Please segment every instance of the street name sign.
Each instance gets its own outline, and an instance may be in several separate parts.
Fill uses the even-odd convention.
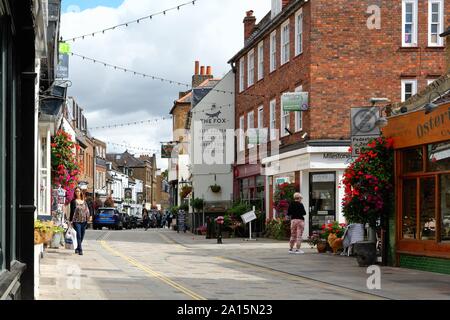
[[[379,135],[373,135],[371,136],[353,136],[351,137],[352,157],[357,157],[359,156],[361,152],[361,148],[366,147],[370,140],[375,139],[379,137]]]

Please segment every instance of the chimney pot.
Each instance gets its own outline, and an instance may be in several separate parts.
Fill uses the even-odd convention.
[[[199,61],[195,61],[195,75],[198,75],[199,73],[199,66],[200,62]]]
[[[247,17],[253,17],[253,15],[254,11],[252,10],[250,10],[246,12]]]
[[[213,74],[212,73],[212,71],[211,66],[207,66],[207,70],[206,74],[209,75]]]
[[[203,75],[205,75],[205,67],[203,66],[201,66],[200,70],[200,74]]]

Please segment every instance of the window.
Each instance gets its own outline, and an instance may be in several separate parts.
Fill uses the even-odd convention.
[[[248,78],[247,76],[248,83],[248,87],[252,86],[254,83],[254,67],[255,63],[254,58],[254,50],[251,50],[247,56],[248,68],[247,66],[248,74]]]
[[[295,114],[295,132],[298,132],[302,130],[302,112],[300,111],[296,111]],[[295,89],[295,92],[302,92],[303,90],[302,86],[300,86]]]
[[[279,14],[282,10],[282,0],[272,0],[271,3],[271,18],[273,18]]]
[[[444,23],[443,19],[444,5],[444,0],[430,0],[428,4],[429,4],[428,15],[428,46],[443,46],[443,38],[439,35],[444,32]]]
[[[248,137],[252,136],[253,137],[255,133],[254,130],[254,112],[252,111],[247,114],[247,135]],[[254,144],[248,144],[248,148],[250,148],[254,147]]]
[[[418,4],[417,0],[403,0],[402,5],[402,46],[409,47],[417,46],[417,42],[418,42],[417,38],[418,22],[417,16],[418,8]]]
[[[403,181],[403,200],[402,227],[402,237],[405,239],[416,239],[416,227],[417,197],[417,179],[409,179]]]
[[[244,58],[241,58],[239,64],[239,88],[240,92],[244,91],[244,73],[245,65]]]
[[[401,95],[402,102],[406,101],[407,100],[417,93],[417,80],[413,79],[411,80],[402,80],[402,97]]]
[[[276,139],[276,100],[272,100],[271,102],[270,100],[270,140],[272,140]]]
[[[261,105],[258,109],[258,129],[263,129],[264,127],[264,114],[263,116],[264,111],[264,107],[262,106]]]
[[[286,129],[290,129],[290,112],[281,110],[280,111],[281,116],[281,120],[280,131],[281,129],[280,136],[283,137],[287,135],[288,135],[288,132],[286,130]]]
[[[281,65],[282,65],[288,62],[290,58],[290,41],[289,36],[290,38],[289,31],[289,21],[288,19],[281,27]]]
[[[244,116],[241,116],[239,120],[239,151],[241,151],[245,150],[245,146],[244,123]]]
[[[276,51],[277,46],[276,35],[276,31],[274,31],[270,36],[270,72],[271,72],[275,71],[277,66],[276,59],[276,55],[277,49]]]
[[[263,79],[264,75],[264,45],[263,41],[258,44],[258,81]]]
[[[295,17],[295,54],[296,56],[302,53],[303,51],[303,12],[301,8],[296,14]]]
[[[440,221],[442,221],[441,230],[441,241],[450,242],[450,173],[445,175],[441,175],[440,180],[441,196],[440,211],[441,217]]]

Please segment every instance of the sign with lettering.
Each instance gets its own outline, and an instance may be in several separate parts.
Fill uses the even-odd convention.
[[[425,144],[433,143],[450,140],[450,104],[448,103],[440,106],[431,113],[426,115],[423,109],[410,113],[389,118],[387,127],[383,128],[383,135],[388,138],[393,138],[394,142],[394,148],[396,149]]]
[[[335,174],[331,173],[329,174],[313,174],[312,177],[312,182],[335,182],[336,178],[335,179]]]
[[[359,156],[361,152],[361,148],[366,147],[369,142],[373,139],[375,139],[379,137],[378,135],[375,135],[371,136],[353,136],[351,137],[352,157],[357,157]]]
[[[256,215],[254,211],[251,211],[246,213],[242,215],[241,214],[241,219],[242,219],[244,223],[248,223],[252,221],[257,219]]]
[[[308,110],[309,106],[308,101],[309,103],[309,96],[308,92],[290,92],[286,93],[283,93],[281,98],[282,110],[285,111],[291,112],[296,111],[304,111]]]

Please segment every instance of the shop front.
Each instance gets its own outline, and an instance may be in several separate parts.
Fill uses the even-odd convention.
[[[246,165],[240,165],[235,167],[234,172],[234,185],[234,200],[240,200],[248,203],[255,206],[258,209],[264,210],[264,193],[265,181],[264,176],[261,175],[261,164],[248,164]]]
[[[315,147],[309,146],[307,147],[264,159],[262,162],[265,167],[264,173],[266,178],[267,184],[265,192],[267,210],[266,219],[274,219],[279,214],[275,205],[275,196],[280,187],[290,184],[294,184],[297,189],[303,196],[303,203],[307,212],[305,231],[304,236],[310,235],[314,230],[319,230],[323,224],[335,221],[344,222],[344,218],[342,214],[341,205],[343,195],[343,191],[339,186],[345,169],[351,161],[351,156],[348,152],[348,146],[339,146]]]
[[[383,130],[383,134],[394,139],[396,184],[396,226],[395,230],[396,248],[396,264],[402,267],[408,267],[446,273],[450,274],[450,103],[446,102],[427,115],[423,109],[403,115],[390,118],[388,126]]]

